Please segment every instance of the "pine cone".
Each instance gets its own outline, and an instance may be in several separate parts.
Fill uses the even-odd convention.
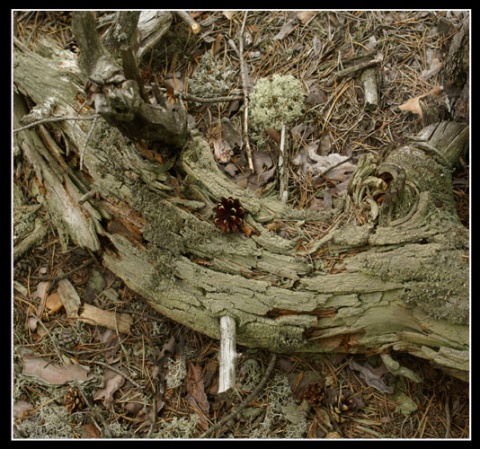
[[[349,390],[336,391],[330,390],[328,395],[330,401],[329,405],[331,414],[335,420],[340,423],[345,422],[345,420],[353,415],[355,411],[357,411],[363,408],[365,404],[364,405],[363,401],[360,396],[354,396],[353,392]]]
[[[231,197],[227,198],[222,197],[220,202],[213,209],[216,215],[214,222],[217,227],[224,233],[235,232],[242,232],[243,219],[245,215],[245,211],[241,205],[240,201]]]
[[[68,412],[71,413],[81,410],[85,407],[85,402],[81,394],[78,389],[73,387],[74,388],[70,388],[66,395],[64,397],[64,404]]]
[[[310,406],[320,406],[324,399],[323,386],[322,382],[315,382],[307,385],[305,389],[301,395],[301,399],[307,400]]]

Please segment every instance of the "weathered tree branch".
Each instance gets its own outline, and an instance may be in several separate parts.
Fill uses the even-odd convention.
[[[365,158],[352,179],[345,210],[357,218],[357,223],[347,220],[347,214],[295,210],[275,199],[261,199],[231,183],[217,168],[207,141],[195,134],[184,145],[177,164],[189,183],[171,183],[166,166],[142,157],[135,145],[107,123],[100,121],[84,154],[85,176],[78,177],[63,160],[60,151],[46,147],[31,128],[15,134],[27,163],[32,166],[43,187],[48,208],[54,212],[57,227],[75,243],[97,252],[106,266],[163,315],[212,337],[220,338],[220,317],[229,315],[237,322],[237,342],[241,345],[266,348],[278,352],[307,351],[373,354],[399,350],[424,359],[461,378],[469,378],[469,286],[468,235],[455,213],[451,180],[451,168],[468,143],[468,126],[444,122],[428,127],[407,145],[391,151],[382,162]],[[80,88],[77,73],[66,73],[56,64],[15,45],[15,83],[18,91],[40,105],[53,95],[57,102],[56,113],[70,115]],[[248,239],[236,234],[222,234],[212,223],[212,206],[222,196],[239,197],[248,213],[247,222],[260,231]],[[328,233],[310,241],[285,240],[265,226],[274,221],[297,221],[299,234],[305,222],[334,220],[339,224]],[[81,148],[86,139],[86,123],[76,127],[65,121],[62,129],[73,148]],[[383,186],[384,201],[377,211],[373,210],[374,187],[369,184]],[[16,96],[15,111],[17,123],[28,111]],[[80,200],[91,190],[99,193],[80,204]],[[337,261],[333,272],[331,259]]]
[[[72,22],[73,31],[80,50],[79,64],[87,76],[87,101],[95,106],[96,111],[111,125],[117,127],[127,138],[161,154],[166,158],[174,158],[177,150],[183,146],[188,136],[186,112],[180,103],[168,106],[153,105],[146,101],[143,89],[138,83],[139,78],[133,57],[133,50],[127,46],[132,42],[136,27],[134,22],[139,20],[137,14],[120,13],[119,23],[120,29],[111,33],[118,38],[111,46],[121,53],[127,73],[119,67],[103,45],[97,33],[93,16],[89,11],[78,11],[73,13]],[[126,15],[122,21],[122,14]],[[122,38],[117,37],[119,32]]]

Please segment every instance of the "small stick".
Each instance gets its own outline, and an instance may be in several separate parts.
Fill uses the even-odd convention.
[[[365,69],[373,66],[379,63],[381,61],[378,59],[372,59],[372,60],[357,64],[357,65],[349,67],[336,73],[331,79],[326,82],[327,87],[332,86],[334,82],[340,79],[350,75],[360,70],[364,70]]]
[[[236,353],[236,323],[233,317],[227,316],[222,316],[220,320],[221,340],[219,378],[219,385],[218,394],[222,393],[230,389],[235,383],[235,374],[237,354]]]
[[[252,157],[248,134],[248,114],[249,96],[246,69],[244,61],[243,52],[243,38],[246,21],[248,15],[248,11],[246,11],[243,19],[240,33],[239,44],[239,48],[240,68],[241,72],[242,86],[244,94],[244,109],[243,132],[243,139],[246,151],[247,158],[249,167],[253,174],[255,172]]]
[[[34,122],[19,128],[13,130],[14,134],[15,133],[37,126],[43,124],[43,123],[56,122],[67,120],[93,120],[96,118],[94,117],[79,117],[69,116],[66,116],[62,117],[55,117],[45,118]]]
[[[282,124],[280,144],[279,170],[280,171],[279,190],[279,199],[284,203],[286,203],[288,199],[288,161],[287,154],[285,150],[285,134],[286,129],[285,124]]]
[[[196,102],[203,103],[213,103],[226,102],[238,100],[242,100],[244,99],[243,95],[233,96],[225,96],[219,97],[205,98],[199,97],[194,95],[181,92],[175,92],[174,95],[179,96],[183,99]]]
[[[365,100],[365,110],[368,112],[372,112],[376,110],[379,104],[377,83],[376,72],[374,68],[369,68],[364,70],[361,76],[361,79],[363,83]]]
[[[190,26],[191,29],[194,34],[198,34],[200,32],[201,26],[185,11],[176,11],[176,13],[186,24]]]

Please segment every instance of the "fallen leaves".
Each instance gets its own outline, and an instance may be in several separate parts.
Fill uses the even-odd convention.
[[[350,369],[360,372],[360,374],[368,385],[374,388],[378,391],[382,393],[393,394],[395,387],[387,385],[384,378],[388,371],[384,366],[379,368],[375,368],[371,367],[367,362],[363,366],[352,360],[349,363]]]
[[[89,372],[89,368],[76,364],[62,366],[51,361],[47,358],[28,354],[23,354],[23,369],[22,373],[27,376],[31,376],[39,379],[51,385],[63,385],[69,382],[74,381],[83,382],[87,380]]]
[[[200,419],[200,423],[202,430],[206,430],[208,427],[208,416],[210,408],[210,404],[207,396],[205,392],[205,387],[203,377],[203,370],[199,364],[191,363],[188,366],[186,381],[186,386],[188,402]]]
[[[436,96],[440,94],[444,90],[440,86],[436,86],[424,94],[414,97],[410,99],[406,102],[398,107],[401,111],[406,112],[410,112],[418,116],[418,120],[421,121],[423,118],[423,112],[422,107],[420,101],[421,99],[431,95]]]
[[[114,399],[114,395],[117,390],[123,386],[125,382],[125,378],[121,375],[114,371],[109,369],[105,369],[103,377],[104,378],[105,386],[97,391],[93,399],[96,401],[103,400],[103,403],[106,408],[110,408],[113,403]]]

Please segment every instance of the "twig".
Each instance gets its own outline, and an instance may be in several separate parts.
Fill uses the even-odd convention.
[[[215,431],[222,427],[226,423],[232,419],[240,413],[258,394],[264,387],[272,372],[274,367],[277,356],[275,353],[272,353],[271,359],[263,377],[259,383],[251,393],[229,414],[223,418],[217,423],[205,431],[199,438],[207,438]]]
[[[248,134],[248,114],[249,96],[246,69],[244,61],[243,52],[243,40],[244,32],[246,21],[248,15],[248,11],[245,11],[244,17],[242,23],[240,34],[239,43],[239,51],[240,67],[242,83],[242,86],[244,94],[244,109],[243,132],[243,139],[246,151],[247,158],[249,167],[253,174],[255,172],[252,157]]]
[[[219,381],[219,386],[218,390],[219,394],[229,390],[235,383],[235,366],[237,357],[236,350],[236,323],[234,318],[230,316],[222,316],[220,320],[221,341],[220,356]]]
[[[69,116],[65,116],[63,117],[52,117],[39,120],[32,123],[19,128],[13,130],[14,134],[15,133],[46,123],[51,122],[57,122],[67,120],[93,120],[96,118],[94,117],[79,117]]]
[[[332,78],[326,82],[326,86],[328,87],[333,85],[335,81],[342,78],[350,75],[356,72],[356,71],[363,70],[367,68],[371,67],[379,63],[381,61],[378,59],[372,59],[372,60],[357,64],[357,65],[349,67],[334,74]]]
[[[238,100],[244,100],[244,95],[232,96],[215,97],[209,98],[205,98],[199,97],[194,95],[181,92],[175,92],[174,95],[186,100],[193,101],[201,103],[213,103],[226,102]]]
[[[183,21],[189,25],[194,34],[198,34],[201,28],[201,27],[187,12],[183,11],[176,11],[176,13]]]
[[[280,144],[279,170],[280,174],[279,187],[279,198],[283,203],[287,203],[288,197],[288,156],[285,150],[285,140],[286,128],[285,124],[282,124]]]

